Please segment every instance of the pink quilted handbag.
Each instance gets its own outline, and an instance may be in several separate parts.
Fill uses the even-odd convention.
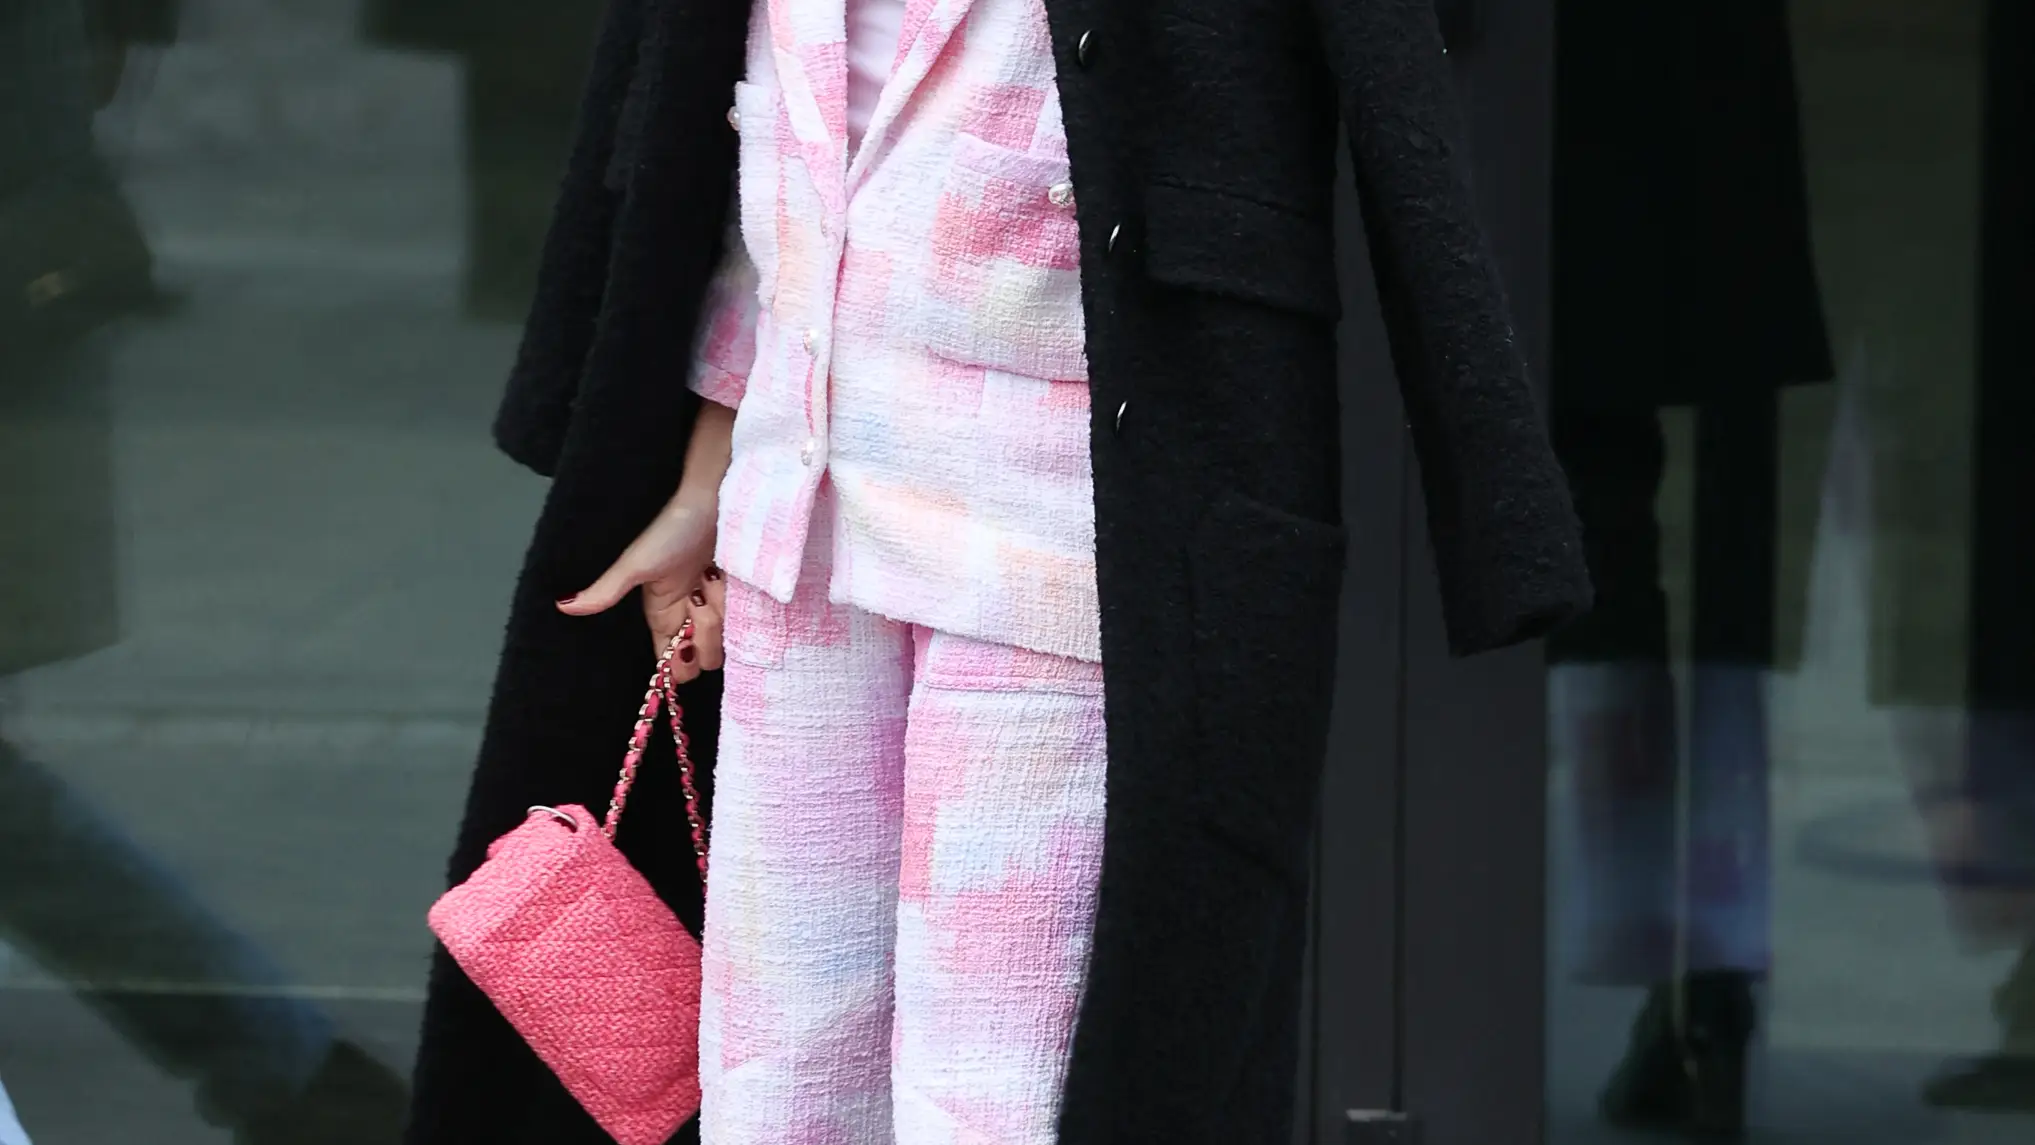
[[[706,830],[669,667],[673,653],[690,635],[690,625],[662,655],[643,702],[604,824],[580,806],[532,807],[526,821],[490,845],[487,859],[470,878],[438,899],[429,912],[429,925],[460,965],[590,1114],[621,1145],[661,1145],[699,1109],[698,1050],[701,956],[699,944],[611,841],[662,702],[669,713],[702,881],[707,867]]]

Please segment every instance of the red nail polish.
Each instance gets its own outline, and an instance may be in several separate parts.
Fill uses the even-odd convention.
[[[722,571],[716,566],[710,564],[705,571],[705,579],[712,581],[717,581],[721,579],[722,575]]]
[[[695,658],[695,651],[693,647],[689,645],[684,645],[678,651],[678,655],[681,661],[691,663]]]
[[[691,594],[690,598],[693,605],[698,606],[706,606],[707,600],[702,590],[694,590]]]

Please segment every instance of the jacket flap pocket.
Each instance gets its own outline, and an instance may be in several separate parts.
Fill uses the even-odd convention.
[[[954,163],[958,168],[1009,183],[1032,186],[1044,192],[1069,178],[1070,163],[1064,156],[1019,151],[994,144],[975,136],[964,133],[955,138]]]
[[[923,288],[915,293],[908,320],[933,354],[950,361],[1046,381],[1086,381],[1087,373],[1080,281],[1079,232],[1065,157],[1014,150],[962,133],[942,176],[925,251]]]
[[[1150,278],[1161,283],[1229,296],[1332,319],[1340,316],[1332,229],[1327,223],[1288,209],[1214,189],[1157,181],[1145,189],[1145,268]]]

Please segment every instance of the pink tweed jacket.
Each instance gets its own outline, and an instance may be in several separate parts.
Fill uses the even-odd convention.
[[[848,152],[844,0],[769,0],[756,6],[748,41],[747,80],[738,85],[728,120],[739,133],[739,228],[711,291],[689,384],[706,398],[738,408],[731,468],[722,490],[718,559],[732,575],[790,602],[817,507],[833,530],[832,598],[885,616],[964,636],[1092,661],[1100,659],[1087,387],[1076,224],[1053,60],[1041,0],[909,0],[895,62],[861,147]]]

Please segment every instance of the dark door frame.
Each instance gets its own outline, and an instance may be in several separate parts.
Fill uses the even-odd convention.
[[[1341,662],[1315,849],[1315,888],[1298,1139],[1311,1145],[1366,1145],[1406,1139],[1403,1126],[1352,1114],[1403,1111],[1425,1145],[1539,1145],[1544,1135],[1545,1023],[1545,670],[1537,645],[1463,661],[1447,656],[1413,456],[1377,311],[1354,193],[1345,168],[1338,205],[1338,254],[1348,315],[1342,330],[1344,514],[1353,538],[1341,619]],[[1546,366],[1554,0],[1440,0],[1458,38],[1453,53],[1473,146],[1471,175],[1511,297],[1519,336],[1539,376]]]

